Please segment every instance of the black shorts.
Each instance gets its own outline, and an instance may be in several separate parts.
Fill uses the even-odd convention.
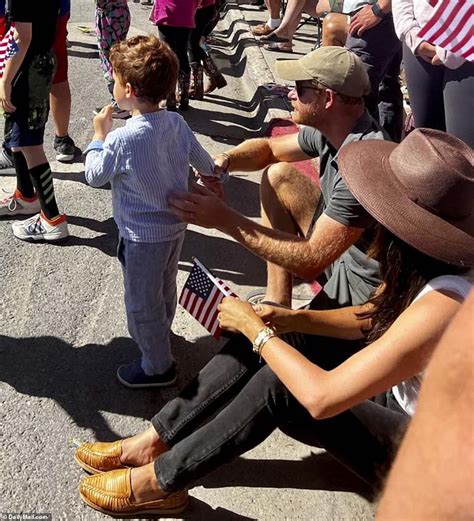
[[[30,59],[28,65],[23,65],[13,81],[11,99],[12,103],[16,108],[15,112],[4,114],[5,120],[5,141],[10,148],[15,147],[37,146],[43,144],[45,127],[49,113],[49,95],[55,70],[55,54],[51,51],[44,54],[38,54]]]

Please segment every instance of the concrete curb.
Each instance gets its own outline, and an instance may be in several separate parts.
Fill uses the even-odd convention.
[[[217,30],[228,33],[223,38],[230,40],[237,37],[238,41],[234,48],[240,51],[246,59],[245,81],[245,87],[249,90],[249,94],[257,96],[261,105],[267,109],[262,133],[265,134],[271,120],[277,118],[288,118],[290,113],[290,107],[284,98],[271,94],[264,86],[270,83],[278,83],[255,37],[250,30],[250,26],[245,17],[245,13],[240,8],[240,4],[238,0],[225,4]]]

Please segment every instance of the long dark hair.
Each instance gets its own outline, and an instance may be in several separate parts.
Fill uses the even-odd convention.
[[[372,342],[382,336],[396,319],[410,304],[426,283],[437,276],[452,274],[459,274],[467,271],[467,269],[451,265],[429,256],[423,253],[404,242],[381,225],[377,225],[378,229],[372,245],[368,253],[379,262],[382,281],[382,287],[369,301],[374,307],[369,311],[359,314],[360,319],[371,318],[372,326],[367,336],[367,341]]]

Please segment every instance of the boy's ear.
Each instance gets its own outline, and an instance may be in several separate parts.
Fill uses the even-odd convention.
[[[125,97],[128,98],[133,97],[131,96],[136,96],[136,94],[131,84],[127,82],[125,86]]]

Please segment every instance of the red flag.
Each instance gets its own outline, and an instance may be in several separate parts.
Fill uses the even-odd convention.
[[[4,70],[6,61],[13,56],[18,52],[18,46],[14,38],[14,27],[12,26],[7,32],[4,37],[0,42],[0,77],[2,77]]]
[[[436,8],[431,18],[418,34],[420,38],[449,51],[470,61],[474,61],[474,0],[430,0],[429,4]]]
[[[187,311],[202,325],[206,328],[215,339],[219,339],[221,332],[217,318],[218,313],[217,306],[226,296],[236,296],[226,285],[222,280],[218,279],[197,259],[194,259],[194,265],[183,289],[178,303]]]

